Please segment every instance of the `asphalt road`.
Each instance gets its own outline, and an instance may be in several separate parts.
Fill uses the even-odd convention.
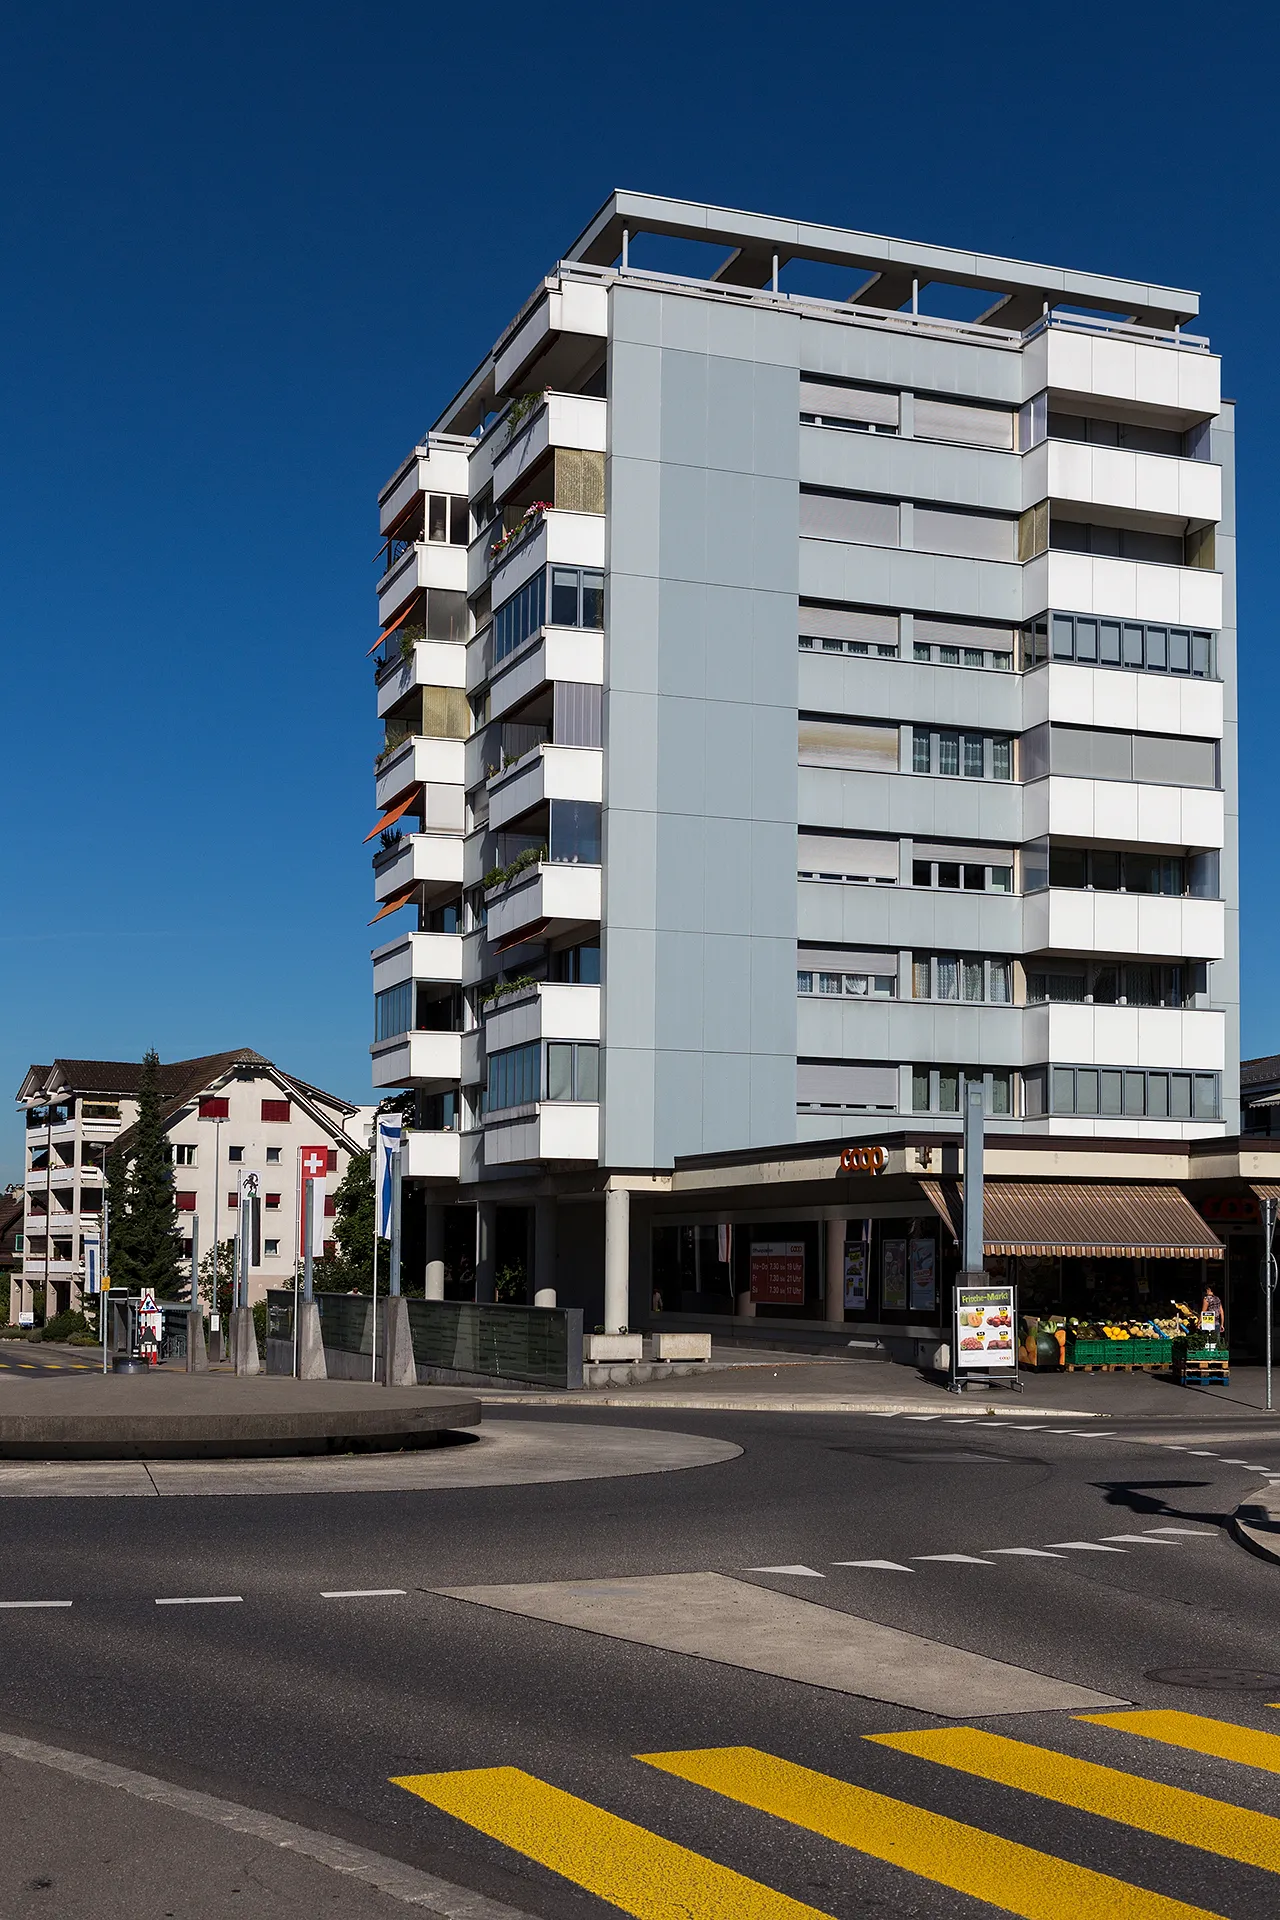
[[[612,1913],[753,1920],[1010,1911],[1045,1916],[1273,1915],[1277,1909],[1280,1652],[1273,1641],[1280,1572],[1227,1537],[1230,1512],[1280,1460],[1280,1422],[1078,1423],[1061,1432],[1011,1413],[997,1421],[951,1409],[928,1418],[593,1411],[542,1418],[715,1434],[744,1448],[725,1465],[626,1479],[391,1495],[0,1501],[0,1601],[72,1601],[71,1607],[0,1606],[0,1736],[25,1736],[296,1823],[544,1920]],[[299,1862],[291,1880],[277,1842],[241,1837],[229,1854],[211,1827],[30,1764],[0,1741],[0,1791],[9,1814],[0,1874],[0,1913],[218,1916],[404,1912],[404,1899]],[[858,1692],[834,1655],[816,1684],[782,1676],[800,1660],[821,1661],[834,1614],[835,1637],[869,1647]],[[1036,1675],[1104,1699],[1038,1707]],[[920,1638],[886,1651],[867,1622]],[[561,1621],[589,1616],[631,1633],[622,1639]],[[463,1894],[424,1910],[483,1915]],[[909,1751],[864,1736],[932,1734]],[[1178,1720],[1115,1722],[1135,1709],[1172,1711]],[[539,1585],[538,1596],[440,1592]],[[695,1591],[675,1576],[720,1576]]]
[[[51,1343],[47,1346],[42,1343],[13,1339],[0,1342],[0,1372],[55,1374],[101,1371],[101,1350],[68,1348]]]

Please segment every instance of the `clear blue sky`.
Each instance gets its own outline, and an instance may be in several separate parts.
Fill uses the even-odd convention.
[[[0,430],[0,610],[4,639],[4,909],[0,917],[0,1086],[15,1090],[29,1061],[61,1056],[180,1057],[246,1043],[350,1099],[368,1099],[371,770],[376,491],[528,292],[615,184],[1201,288],[1206,322],[1239,405],[1246,1052],[1277,1051],[1274,605],[1264,586],[1277,516],[1277,419],[1276,14],[1257,5],[819,6],[494,9],[259,4],[105,9],[54,1],[9,14],[0,35],[3,420]],[[20,1131],[0,1128],[0,1179],[20,1171]]]

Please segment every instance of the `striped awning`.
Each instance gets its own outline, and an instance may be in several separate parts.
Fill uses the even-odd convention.
[[[1223,1246],[1180,1189],[1169,1185],[1038,1181],[984,1180],[984,1252],[1000,1255],[1173,1258],[1223,1258]],[[963,1180],[920,1180],[922,1189],[957,1241],[962,1241]]]
[[[1262,1200],[1270,1199],[1275,1200],[1280,1200],[1280,1183],[1252,1181],[1249,1184],[1250,1190],[1257,1199]]]

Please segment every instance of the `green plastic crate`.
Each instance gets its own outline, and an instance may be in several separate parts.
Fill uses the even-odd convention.
[[[1078,1340],[1068,1345],[1067,1358],[1068,1365],[1083,1366],[1118,1365],[1141,1366],[1162,1364],[1172,1366],[1173,1358],[1172,1342],[1135,1339],[1124,1341],[1094,1341]]]

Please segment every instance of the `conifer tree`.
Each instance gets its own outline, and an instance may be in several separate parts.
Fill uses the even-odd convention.
[[[109,1264],[112,1285],[129,1287],[131,1292],[153,1291],[160,1298],[174,1299],[187,1294],[188,1282],[180,1270],[180,1244],[177,1228],[171,1167],[166,1162],[158,1080],[159,1058],[154,1048],[144,1055],[139,1092],[139,1111],[128,1156],[116,1147],[108,1158],[107,1170],[110,1211]]]

